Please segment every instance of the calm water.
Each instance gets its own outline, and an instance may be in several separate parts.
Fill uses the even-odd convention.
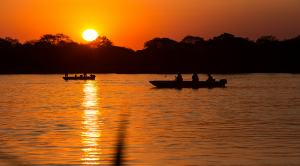
[[[215,79],[227,78],[228,83],[226,88],[174,89],[156,89],[147,81],[174,79],[174,75],[150,75],[145,74],[135,75],[98,74],[95,81],[64,81],[61,75],[0,75],[0,165],[16,164],[41,165],[108,165],[113,162],[117,137],[121,124],[127,123],[125,145],[125,164],[130,165],[148,166],[161,165],[179,166],[210,165],[300,165],[300,74],[253,74],[231,75],[213,75]],[[206,80],[206,75],[199,75],[200,80]],[[191,75],[183,75],[183,79],[190,79]]]

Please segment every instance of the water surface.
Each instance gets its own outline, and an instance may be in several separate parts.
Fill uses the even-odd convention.
[[[300,74],[248,74],[226,75],[213,75],[215,79],[227,78],[228,82],[225,88],[173,89],[159,89],[152,86],[148,80],[165,80],[174,79],[174,75],[144,74],[121,75],[117,74],[96,74],[96,81],[90,81],[77,80],[71,81],[64,81],[61,75],[0,75],[0,165],[16,164],[59,165],[110,165],[114,159],[115,147],[121,124],[126,124],[125,155],[125,165],[172,165],[181,166],[204,165],[300,165]],[[191,75],[182,75],[185,80],[191,80]],[[206,75],[199,74],[200,80],[206,80]]]

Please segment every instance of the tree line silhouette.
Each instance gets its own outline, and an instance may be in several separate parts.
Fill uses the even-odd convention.
[[[262,36],[254,42],[247,38],[237,37],[228,33],[224,33],[209,40],[194,36],[186,36],[180,42],[167,38],[155,38],[145,42],[142,50],[135,51],[129,48],[114,46],[113,42],[104,36],[100,36],[95,40],[86,44],[74,42],[69,36],[62,34],[50,34],[44,35],[38,40],[31,40],[21,44],[18,39],[13,39],[9,37],[4,38],[0,38],[0,74],[36,74],[63,73],[67,72],[72,73],[162,73],[245,73],[300,73],[299,63],[300,61],[300,35],[294,38],[280,41],[274,36]]]

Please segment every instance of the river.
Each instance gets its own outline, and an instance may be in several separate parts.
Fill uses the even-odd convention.
[[[242,166],[263,165],[300,165],[300,74],[249,74],[211,75],[217,80],[226,78],[228,82],[225,88],[173,89],[159,89],[150,84],[148,80],[173,80],[175,75],[149,74],[96,74],[96,80],[85,81],[81,80],[65,81],[60,74],[46,75],[27,75],[0,75],[0,165],[18,164],[23,165],[109,165],[114,162],[118,136],[122,130],[125,134],[123,157],[125,165],[154,166],[187,166],[238,165]],[[183,74],[183,80],[191,80],[192,74]],[[205,80],[207,76],[199,73],[200,80]]]

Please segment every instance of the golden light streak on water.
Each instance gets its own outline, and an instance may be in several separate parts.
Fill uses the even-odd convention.
[[[298,166],[300,162],[300,111],[300,74],[248,74],[214,75],[214,78],[227,78],[229,82],[227,88],[171,89],[164,89],[154,88],[147,80],[160,80],[166,75],[139,74],[125,75],[111,74],[99,74],[96,81],[63,81],[60,75],[0,75],[0,165],[41,165],[45,166],[72,165],[112,165],[115,158],[116,145],[122,124],[126,123],[126,133],[124,141],[124,164],[137,166],[168,166],[179,165],[183,166],[192,165],[210,166],[215,165],[241,165],[245,166],[260,165],[278,165]],[[191,74],[183,74],[184,79],[190,79]],[[200,80],[206,79],[206,74],[199,75]]]
[[[82,134],[82,143],[86,148],[81,149],[84,153],[84,154],[81,159],[83,162],[84,160],[83,165],[98,165],[100,164],[100,160],[101,150],[99,147],[99,143],[101,135],[101,127],[102,123],[98,118],[99,114],[97,91],[97,86],[96,86],[94,81],[87,81],[84,85],[84,96],[83,105],[85,109],[84,112],[83,117],[84,121],[81,123],[84,125],[83,129],[85,130]]]

